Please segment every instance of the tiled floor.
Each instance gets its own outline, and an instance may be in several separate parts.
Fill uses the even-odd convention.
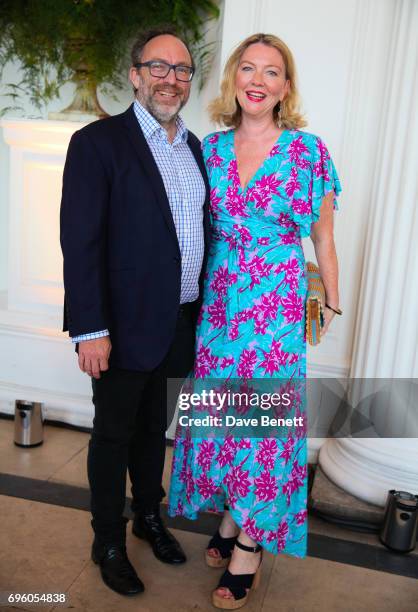
[[[60,427],[44,426],[44,442],[41,446],[33,448],[22,448],[13,444],[14,428],[14,421],[0,418],[0,473],[5,473],[45,480],[52,482],[63,483],[83,487],[88,487],[86,467],[89,434]],[[169,477],[171,469],[172,448],[168,446],[166,457],[163,479],[163,484],[166,491],[168,490]],[[131,495],[129,476],[127,474],[127,495]]]
[[[14,424],[13,420],[0,419],[0,472],[8,473],[47,480],[52,478],[54,474],[77,458],[77,454],[87,447],[89,434],[58,427],[44,427],[44,444],[38,447],[24,449],[13,444]]]
[[[29,592],[66,592],[68,601],[63,608],[81,612],[161,612],[167,611],[184,612],[213,610],[210,601],[210,591],[216,584],[220,571],[206,568],[202,552],[208,538],[204,535],[177,530],[175,534],[182,544],[188,556],[188,563],[177,567],[167,566],[157,561],[146,543],[135,538],[128,528],[127,547],[130,558],[146,586],[146,592],[133,598],[124,598],[109,590],[101,581],[98,568],[90,561],[91,530],[89,512],[12,497],[0,496],[0,591]],[[254,593],[245,609],[249,611],[313,612],[317,611],[366,612],[418,612],[418,580],[312,557],[301,559],[266,554],[264,559],[262,586]],[[52,427],[46,428],[44,446],[32,449],[21,449],[13,445],[13,425],[11,421],[0,420],[0,472],[86,487],[85,458],[88,434]],[[335,537],[375,542],[375,535],[354,534],[329,525],[318,519],[310,519],[309,530]],[[32,607],[26,604],[14,608],[29,610],[52,610],[54,605]],[[0,610],[5,612],[13,608],[0,606]]]

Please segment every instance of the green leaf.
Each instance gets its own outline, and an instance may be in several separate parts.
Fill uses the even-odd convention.
[[[139,30],[171,23],[196,51],[196,59],[201,83],[210,67],[211,54],[204,46],[204,26],[208,19],[219,18],[218,2],[210,0],[111,0],[1,0],[0,5],[0,74],[8,62],[18,60],[20,64],[22,96],[29,97],[38,109],[58,96],[60,88],[75,74],[75,69],[83,66],[92,83],[115,90],[123,87],[128,65],[129,45]],[[19,86],[14,91],[16,96]]]

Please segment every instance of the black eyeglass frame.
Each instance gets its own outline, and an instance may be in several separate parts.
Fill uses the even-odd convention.
[[[191,82],[194,75],[195,71],[194,67],[183,64],[170,64],[164,61],[160,60],[150,60],[150,61],[138,63],[134,64],[134,67],[138,69],[142,67],[147,67],[151,75],[157,78],[166,78],[171,70],[173,68],[176,79],[181,82]],[[165,75],[153,75],[151,71],[151,64],[162,64],[167,67],[167,71]],[[176,72],[176,69],[181,67],[186,68],[190,70],[190,76],[187,80],[185,79],[179,79]]]

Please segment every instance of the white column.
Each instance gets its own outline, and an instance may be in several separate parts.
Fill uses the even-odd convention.
[[[361,291],[355,332],[351,377],[357,379],[418,378],[418,268],[417,264],[418,226],[418,120],[416,112],[416,102],[418,95],[418,3],[413,0],[401,0],[397,3],[390,54],[391,64],[387,66],[387,92],[383,102],[384,108],[380,133],[379,151],[374,172],[374,185],[370,207],[370,217],[365,248]],[[350,493],[368,502],[383,506],[389,489],[396,488],[418,493],[418,438],[398,438],[376,439],[369,438],[329,439],[320,450],[319,461],[322,469],[331,480]],[[406,402],[401,406],[394,404],[389,418],[403,420],[409,407]],[[417,416],[412,421],[415,433]]]

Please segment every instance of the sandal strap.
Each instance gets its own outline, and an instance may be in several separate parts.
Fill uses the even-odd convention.
[[[235,575],[230,573],[228,568],[221,577],[217,588],[221,587],[228,588],[232,594],[235,600],[239,600],[247,596],[247,589],[251,588],[254,578],[255,574],[241,574]]]
[[[218,550],[220,554],[223,559],[230,557],[235,544],[236,544],[237,536],[235,536],[228,538],[223,538],[220,534],[218,530],[210,540],[207,546],[207,550],[208,549],[214,548]]]
[[[258,544],[255,545],[257,546],[252,547],[242,544],[237,538],[237,540],[235,543],[236,546],[242,550],[243,550],[247,552],[257,553],[261,551],[262,550],[262,546]]]

